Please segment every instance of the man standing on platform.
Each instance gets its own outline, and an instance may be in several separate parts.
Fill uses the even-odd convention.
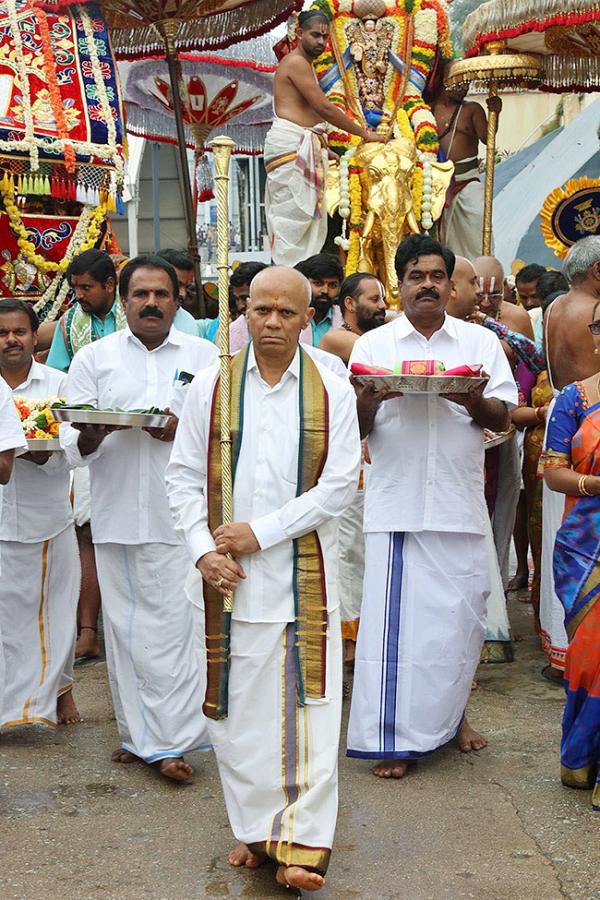
[[[265,141],[265,164],[267,175],[265,198],[265,210],[272,257],[276,265],[292,265],[321,251],[327,235],[327,214],[324,195],[328,158],[326,123],[330,124],[340,131],[359,136],[363,141],[386,141],[383,137],[361,126],[329,101],[319,86],[312,64],[324,51],[329,37],[330,21],[323,11],[312,9],[301,13],[298,18],[298,46],[281,60],[274,81],[274,121]]]
[[[202,575],[208,658],[208,686],[205,707],[232,830],[241,844],[228,856],[231,866],[254,868],[270,857],[278,864],[278,882],[314,891],[323,885],[333,841],[337,812],[337,758],[342,696],[341,638],[337,588],[337,518],[352,501],[359,478],[360,448],[355,401],[350,385],[314,360],[298,341],[311,316],[309,283],[298,271],[273,266],[253,279],[247,315],[252,341],[232,362],[233,524],[221,526],[220,390],[217,366],[198,376],[191,387],[167,471],[169,498],[177,529],[184,535],[192,558]],[[234,593],[232,618],[222,612],[222,594]]]
[[[453,180],[447,196],[446,207],[441,223],[441,232],[444,243],[456,254],[472,260],[481,253],[483,229],[484,197],[484,187],[480,179],[479,168],[479,143],[487,144],[487,120],[485,110],[478,102],[465,102],[466,90],[447,90],[442,82],[439,91],[430,102],[437,122],[440,146],[446,158],[454,163],[455,168]],[[498,96],[487,99],[488,109],[500,112],[503,104]]]
[[[489,564],[487,558],[483,428],[504,431],[509,425],[508,408],[517,405],[517,390],[499,340],[484,329],[446,316],[455,258],[453,253],[424,234],[405,239],[396,254],[396,269],[402,293],[404,315],[357,340],[350,361],[392,369],[401,361],[440,360],[448,369],[467,363],[480,363],[489,377],[488,383],[466,394],[397,396],[367,386],[357,387],[361,437],[368,437],[371,462],[365,497],[365,581],[348,736],[348,756],[381,760],[372,771],[379,777],[403,778],[410,762],[456,738],[462,752],[484,748],[487,741],[467,724],[465,711],[484,638],[487,597],[489,593]]]
[[[174,529],[167,501],[164,475],[178,422],[175,414],[163,429],[123,429],[93,425],[61,425],[61,442],[72,465],[90,467],[92,526],[103,605],[108,669],[121,746],[112,756],[114,762],[128,763],[138,758],[149,764],[156,763],[162,775],[182,782],[190,777],[193,769],[183,761],[183,753],[203,743],[203,720],[200,707],[202,675],[193,646],[191,613],[183,589],[190,566],[187,553]],[[190,377],[216,360],[218,351],[208,341],[178,332],[172,324],[177,310],[178,279],[173,268],[162,258],[150,255],[133,258],[120,273],[120,291],[127,317],[127,328],[80,349],[69,371],[67,402],[103,409],[171,408],[179,414]]]

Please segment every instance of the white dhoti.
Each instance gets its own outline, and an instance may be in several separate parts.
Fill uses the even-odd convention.
[[[90,522],[91,516],[91,501],[89,468],[86,466],[73,469],[73,480],[72,484],[73,496],[73,515],[76,526],[81,526]]]
[[[489,568],[486,556],[487,545],[485,535],[425,532],[410,533],[366,533],[365,538],[366,559],[365,585],[356,655],[354,683],[348,733],[348,756],[379,759],[414,759],[435,750],[455,737],[462,723],[484,639],[487,598],[489,594]]]
[[[457,162],[453,184],[450,189],[451,198],[441,221],[441,240],[456,254],[471,260],[480,256],[482,252],[484,198],[484,186],[479,178],[478,159]]]
[[[486,552],[489,570],[490,588],[490,594],[487,604],[485,642],[480,661],[487,663],[497,663],[512,662],[514,657],[511,639],[511,630],[508,616],[505,592],[498,561],[491,525],[488,518],[486,537]]]
[[[339,542],[338,557],[338,587],[343,638],[356,641],[357,637],[363,591],[364,569],[364,540],[363,529],[364,507],[364,492],[359,490],[352,504],[338,520],[339,526],[338,538]]]
[[[206,721],[202,711],[205,682],[201,661],[195,651],[191,608],[183,589],[191,563],[185,547],[158,543],[135,545],[99,543],[95,545],[99,582],[102,590],[104,627],[107,661],[115,715],[122,747],[149,763],[207,747]]]
[[[342,698],[342,652],[339,610],[330,613],[327,639],[326,700],[308,701],[300,708],[297,701],[293,624],[232,622],[228,717],[222,721],[209,720],[209,733],[216,755],[231,827],[238,841],[257,846],[282,865],[299,865],[325,873],[333,843],[338,803],[338,751]],[[194,615],[203,619],[203,611],[195,606]]]
[[[0,726],[4,727],[31,724],[57,725],[57,697],[71,689],[73,682],[73,658],[76,633],[76,613],[80,579],[80,567],[77,543],[73,525],[48,540],[32,543],[1,541],[2,573],[0,581],[0,620],[2,624],[2,638],[0,654],[4,661],[4,691],[0,698]]]
[[[521,486],[521,461],[518,443],[514,438],[501,444],[499,449],[497,487],[496,498],[492,520],[493,533],[504,590],[506,590],[509,580],[510,552]]]
[[[550,489],[544,480],[542,502],[542,540],[540,594],[540,619],[542,646],[552,666],[563,671],[565,667],[565,656],[569,641],[564,624],[565,611],[563,606],[555,592],[553,562],[556,537],[564,516],[565,506],[565,496]],[[558,393],[556,389],[546,417],[546,422],[550,423],[552,410]],[[544,451],[546,445],[544,440]]]
[[[320,252],[327,236],[327,212],[325,204],[325,180],[328,156],[321,125],[313,129],[305,128],[285,119],[275,116],[273,124],[266,137],[264,151],[267,176],[265,192],[265,212],[272,259],[275,264],[293,267],[299,262]]]

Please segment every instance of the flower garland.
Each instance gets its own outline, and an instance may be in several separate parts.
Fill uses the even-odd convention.
[[[74,173],[76,164],[75,153],[73,146],[68,139],[68,130],[63,103],[58,83],[55,62],[47,16],[41,8],[37,6],[36,13],[39,26],[44,58],[44,66],[47,78],[47,82],[51,105],[57,126],[59,139],[63,142],[65,166],[68,173]]]
[[[425,80],[431,71],[438,49],[443,58],[452,58],[452,50],[446,0],[385,0],[387,12],[386,20],[394,26],[392,46],[395,53],[405,59],[416,76]],[[436,155],[439,149],[437,125],[431,109],[422,99],[421,89],[409,80],[406,89],[405,99],[402,106],[412,130],[417,148],[420,152]],[[353,0],[315,0],[313,7],[325,12],[331,21],[332,34],[342,55],[348,46],[348,41],[345,30],[349,21],[355,20]],[[385,107],[389,111],[396,107],[399,92],[403,83],[403,77],[393,66],[388,65],[384,81]],[[328,91],[328,99],[352,117],[356,119],[339,81]],[[335,64],[335,57],[330,44],[314,66],[318,80],[322,80]],[[336,131],[329,135],[332,144],[348,147],[353,143],[346,134]],[[358,88],[354,67],[350,66],[346,75],[353,96],[358,98]],[[413,16],[414,28],[411,47],[408,31],[409,16]],[[409,46],[403,46],[408,40]]]
[[[350,248],[350,242],[347,237],[347,225],[351,212],[350,202],[351,202],[349,175],[349,162],[355,152],[355,148],[351,148],[340,158],[339,171],[339,186],[340,194],[339,213],[343,221],[342,234],[334,239],[334,243],[347,253]]]
[[[23,223],[20,212],[15,199],[14,188],[6,176],[0,182],[0,190],[11,228],[17,239],[17,244],[23,257],[39,271],[44,274],[64,274],[76,252],[91,248],[96,245],[100,232],[100,228],[106,214],[106,207],[102,204],[96,207],[84,206],[64,257],[58,262],[49,261],[36,252],[35,246],[31,240],[27,229]]]
[[[17,410],[26,439],[52,439],[58,437],[59,429],[59,422],[55,420],[50,407],[55,402],[64,402],[64,398],[53,397],[43,400],[34,400],[23,397],[14,397],[14,403]]]
[[[345,274],[349,275],[358,271],[360,256],[360,242],[362,227],[362,188],[360,178],[360,170],[356,167],[351,165],[349,177],[350,207],[350,225],[349,248],[346,263]]]
[[[16,5],[16,0],[7,0],[6,4],[9,22],[15,49],[15,57],[17,66],[19,86],[21,92],[23,116],[25,127],[25,136],[23,144],[29,149],[29,155],[30,167],[32,171],[37,171],[39,167],[39,154],[38,147],[34,139],[34,125],[28,74]]]
[[[424,153],[418,151],[419,159],[423,173],[423,187],[422,200],[420,208],[420,217],[421,225],[425,231],[429,231],[433,227],[432,208],[433,185],[432,162],[431,155]]]

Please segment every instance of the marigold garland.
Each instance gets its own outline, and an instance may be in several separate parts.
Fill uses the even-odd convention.
[[[362,189],[359,170],[356,166],[350,166],[349,173],[350,211],[350,222],[349,247],[345,270],[345,274],[348,275],[355,273],[358,269],[360,253],[360,239],[362,228]]]
[[[46,77],[51,105],[57,126],[58,137],[63,142],[65,167],[68,173],[74,173],[76,165],[75,151],[68,138],[68,130],[63,103],[58,83],[55,62],[47,16],[41,8],[37,7],[36,12],[42,44]]]

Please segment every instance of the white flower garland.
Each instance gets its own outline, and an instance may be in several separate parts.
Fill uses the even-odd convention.
[[[34,126],[28,75],[16,6],[16,0],[7,0],[6,6],[15,49],[15,54],[22,98],[22,108],[25,127],[25,139],[19,142],[21,147],[26,146],[29,152],[30,166],[32,171],[37,171],[39,167],[39,156],[38,147],[34,139]]]
[[[423,196],[421,206],[421,225],[424,231],[428,231],[433,227],[432,208],[433,185],[432,170],[432,163],[433,155],[431,154],[418,151],[419,161],[423,169]]]
[[[347,226],[351,211],[350,206],[349,165],[350,160],[355,152],[356,147],[352,147],[341,157],[339,166],[340,170],[339,180],[340,192],[340,196],[339,213],[343,221],[342,231],[342,235],[335,238],[334,243],[347,253],[350,247],[350,242],[347,236]]]
[[[66,277],[56,276],[42,296],[33,307],[36,313],[40,312],[55,295],[56,297],[52,306],[45,317],[46,321],[53,321],[56,317],[62,306],[70,286]],[[88,232],[91,220],[96,211],[94,206],[84,206],[65,253],[64,258],[69,264],[77,253]],[[61,287],[56,295],[59,283]]]

